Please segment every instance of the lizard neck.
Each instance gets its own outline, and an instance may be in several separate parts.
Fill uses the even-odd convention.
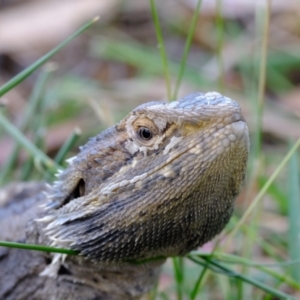
[[[50,254],[42,252],[38,252],[36,256],[40,257],[39,274],[45,281],[61,282],[62,286],[68,286],[68,288],[76,289],[81,286],[88,290],[94,290],[95,294],[103,296],[106,299],[119,299],[123,298],[128,299],[138,299],[143,295],[151,291],[157,282],[162,265],[167,259],[158,259],[149,261],[144,263],[107,262],[100,262],[94,259],[91,259],[80,256],[72,256],[61,254]],[[44,229],[45,223],[41,222],[31,221],[27,224],[26,237],[26,242],[32,244],[51,245],[51,241],[44,233]]]

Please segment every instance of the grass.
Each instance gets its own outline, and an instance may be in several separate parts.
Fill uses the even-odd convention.
[[[241,98],[245,99],[251,108],[254,124],[251,134],[252,143],[247,182],[244,194],[244,198],[248,204],[247,208],[239,211],[231,220],[224,232],[211,247],[210,252],[194,251],[184,258],[176,258],[164,267],[164,272],[173,282],[167,286],[158,286],[151,299],[226,299],[230,300],[247,299],[296,299],[300,289],[300,262],[299,217],[300,213],[299,168],[299,151],[300,139],[282,143],[285,151],[280,151],[280,158],[270,163],[266,162],[262,127],[266,100],[270,94],[278,94],[295,87],[288,75],[300,62],[299,58],[291,54],[269,49],[270,19],[271,3],[267,1],[266,9],[257,9],[256,13],[254,54],[246,61],[242,59],[235,63],[244,89],[234,90]],[[215,26],[216,52],[211,54],[211,59],[216,59],[219,75],[213,80],[198,71],[200,67],[189,64],[189,54],[193,45],[201,10],[201,1],[199,0],[193,14],[187,31],[185,44],[180,61],[169,57],[158,8],[154,0],[149,0],[158,47],[145,46],[141,42],[119,38],[93,38],[90,45],[91,56],[109,60],[133,67],[139,71],[139,76],[149,78],[160,76],[165,79],[166,95],[169,100],[176,99],[182,83],[187,83],[201,89],[216,89],[230,92],[231,88],[226,86],[226,59],[224,52],[233,32],[236,40],[247,38],[248,31],[237,28],[240,24],[228,24],[222,17],[222,0],[218,1]],[[4,184],[15,178],[21,178],[26,180],[46,178],[50,180],[56,169],[63,167],[63,162],[67,154],[78,142],[80,135],[76,129],[63,145],[60,150],[52,159],[45,154],[43,137],[34,129],[47,127],[50,121],[46,117],[49,108],[46,99],[49,92],[46,86],[55,70],[45,67],[41,72],[33,90],[23,122],[18,128],[9,121],[4,112],[0,111],[1,130],[7,132],[16,143],[14,150],[0,173],[0,183]],[[39,68],[72,39],[93,25],[94,21],[89,22],[58,46],[0,88],[0,96],[3,96]],[[284,217],[288,224],[288,236],[280,236],[274,232],[267,232],[262,228],[264,207],[263,203],[266,199],[277,207],[275,214]],[[30,163],[18,173],[15,169],[19,155],[22,150],[27,150]],[[38,248],[27,244],[26,248],[44,251],[68,251],[68,249]],[[28,131],[36,133],[31,141],[25,135]],[[1,246],[19,247],[23,245],[2,243]],[[85,85],[87,79],[78,79]],[[72,100],[74,95],[67,94]],[[234,251],[235,255],[227,254]],[[173,26],[174,20],[169,23]],[[234,26],[234,31],[229,31]]]

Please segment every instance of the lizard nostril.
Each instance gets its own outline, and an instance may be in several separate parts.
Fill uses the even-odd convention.
[[[239,122],[235,122],[231,124],[231,127],[234,134],[238,139],[242,139],[247,131],[245,122],[241,121],[237,121]]]

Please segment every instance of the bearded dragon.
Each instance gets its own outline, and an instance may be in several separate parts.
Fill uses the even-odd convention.
[[[137,299],[152,289],[158,279],[160,267],[168,256],[183,255],[209,241],[222,230],[232,215],[235,199],[244,183],[249,144],[248,128],[242,116],[240,106],[234,101],[215,92],[191,94],[177,101],[167,103],[151,102],[140,105],[116,125],[91,138],[80,150],[78,155],[68,160],[69,165],[66,170],[59,172],[57,180],[49,187],[42,183],[14,184],[0,191],[0,240],[12,240],[71,249],[78,252],[79,256],[53,255],[34,251],[0,248],[0,299]]]

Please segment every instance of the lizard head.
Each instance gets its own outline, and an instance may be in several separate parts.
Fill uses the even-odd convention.
[[[194,93],[178,101],[168,103],[152,102],[140,105],[115,126],[106,130],[92,139],[80,149],[80,153],[69,161],[69,167],[59,175],[48,196],[49,200],[45,231],[53,241],[53,245],[67,247],[78,251],[83,255],[103,261],[115,261],[138,260],[162,256],[182,255],[208,241],[223,229],[232,214],[234,201],[243,184],[249,147],[248,129],[243,119],[239,105],[234,101],[217,93]]]

